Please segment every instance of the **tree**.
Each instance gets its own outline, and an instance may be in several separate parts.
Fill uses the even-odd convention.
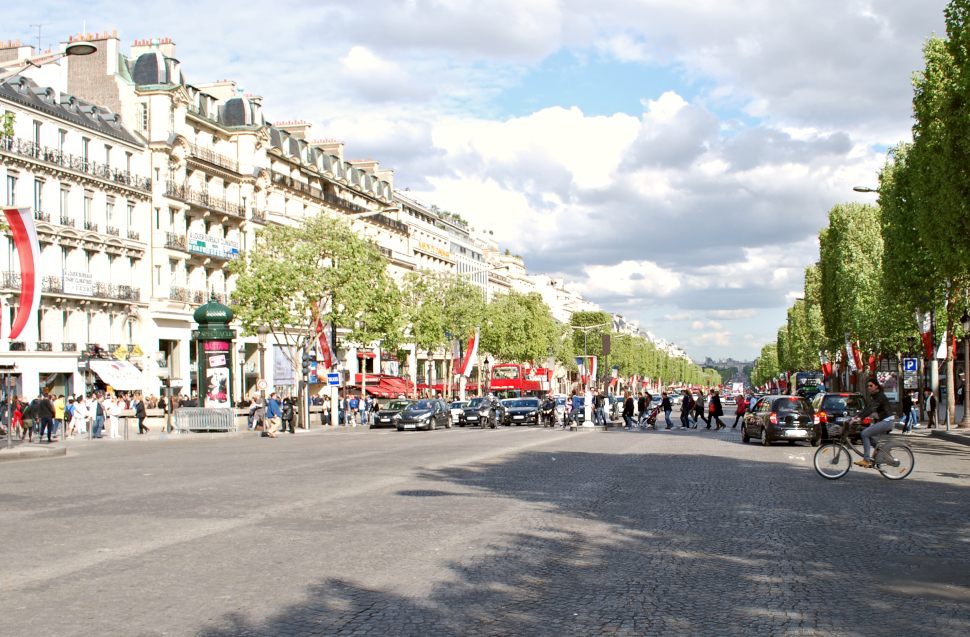
[[[486,316],[482,324],[481,346],[501,360],[511,362],[545,361],[548,356],[562,351],[561,331],[552,316],[551,311],[538,293],[523,294],[515,292],[495,296],[486,308]]]
[[[253,334],[260,325],[268,325],[276,342],[295,369],[299,368],[303,352],[312,348],[315,338],[314,323],[317,317],[344,330],[348,341],[367,343],[380,338],[396,344],[400,323],[399,311],[400,301],[396,287],[386,272],[386,261],[373,243],[359,236],[345,221],[324,215],[307,219],[299,226],[270,226],[259,232],[252,250],[229,264],[228,270],[237,277],[231,301],[233,310],[245,334]]]
[[[751,381],[753,385],[758,386],[764,385],[776,378],[780,370],[777,357],[777,348],[776,344],[768,344],[763,346],[759,356],[754,362],[751,374]]]
[[[570,319],[570,325],[576,328],[590,328],[588,329],[575,329],[573,333],[573,344],[575,351],[591,356],[597,356],[602,357],[602,336],[612,332],[612,317],[609,313],[600,311],[584,311],[573,313]]]

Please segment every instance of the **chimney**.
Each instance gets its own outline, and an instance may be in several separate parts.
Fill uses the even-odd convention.
[[[218,101],[223,103],[228,100],[238,96],[238,88],[235,81],[224,79],[214,82],[195,85],[199,90],[212,96]]]
[[[349,163],[353,166],[369,174],[373,175],[379,166],[379,162],[376,160],[349,160]]]
[[[293,120],[274,123],[275,127],[288,133],[295,138],[301,140],[306,140],[306,135],[311,125],[310,123],[303,120]]]
[[[0,64],[7,62],[11,62],[29,58],[34,55],[33,47],[29,45],[23,45],[19,39],[18,40],[0,41]]]
[[[154,38],[138,39],[133,42],[130,53],[132,60],[147,52],[158,50],[164,57],[175,58],[176,50],[176,46],[170,37],[163,37],[159,38]]]
[[[386,182],[390,185],[391,191],[393,193],[393,183],[394,169],[383,168],[385,169],[376,170],[374,174],[380,180]]]
[[[81,41],[93,43],[97,48],[95,53],[85,56],[74,56],[66,58],[68,79],[67,86],[68,93],[97,105],[103,106],[116,113],[122,113],[120,92],[117,81],[119,54],[119,42],[117,30],[109,32],[77,34],[69,38],[67,44]]]

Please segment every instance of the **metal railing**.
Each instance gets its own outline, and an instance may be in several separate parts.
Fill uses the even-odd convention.
[[[173,410],[175,429],[180,432],[193,431],[221,431],[232,432],[236,431],[235,417],[233,409],[182,407]]]
[[[112,226],[106,226],[106,228],[105,232],[107,235],[116,236],[120,236],[120,229],[116,227]]]
[[[34,219],[39,221],[50,222],[50,214],[46,213],[39,210],[34,210]]]
[[[127,235],[128,239],[136,240],[140,240],[140,234],[136,231],[132,230],[128,230]]]
[[[44,341],[38,341],[36,344],[36,351],[43,352],[52,352],[52,343]]]
[[[97,223],[92,221],[84,221],[83,226],[85,230],[96,232],[99,232],[99,227]]]
[[[239,173],[238,165],[238,161],[207,148],[193,144],[189,144],[191,156],[206,162],[229,170],[235,173]]]
[[[165,247],[187,251],[187,235],[170,232],[166,232]]]
[[[66,352],[77,352],[77,343],[71,342],[62,342],[61,345],[61,351]]]
[[[402,222],[393,219],[383,214],[377,214],[369,217],[366,219],[372,222],[378,224],[406,235],[408,232],[408,226]]]
[[[75,221],[72,217],[65,215],[60,215],[60,225],[71,227],[76,227]]]
[[[149,178],[133,175],[127,171],[113,169],[108,165],[92,161],[52,148],[39,145],[34,142],[15,137],[9,138],[0,138],[0,150],[39,161],[48,164],[83,173],[87,175],[133,188],[147,193],[151,193],[151,182]]]
[[[242,206],[228,201],[224,198],[212,196],[208,192],[194,190],[185,185],[169,180],[166,184],[166,196],[179,199],[185,202],[243,219],[246,217]]]
[[[189,302],[190,296],[190,291],[184,287],[174,286],[169,286],[168,299],[183,302]]]
[[[252,213],[252,220],[257,223],[265,224],[267,216],[265,211],[259,210],[254,209]]]

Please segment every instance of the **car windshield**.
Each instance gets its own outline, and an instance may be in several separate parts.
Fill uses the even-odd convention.
[[[483,405],[486,401],[486,397],[478,397],[473,399],[469,402],[468,407],[473,408],[477,408]]]
[[[822,407],[824,411],[837,413],[845,411],[856,410],[860,410],[864,408],[864,401],[860,395],[849,395],[845,396],[837,395],[829,395],[823,400]]]
[[[419,400],[410,406],[409,409],[411,411],[430,410],[434,409],[435,405],[434,401],[426,400]]]
[[[456,401],[451,403],[450,407],[454,409],[462,409],[469,405],[468,401]]]
[[[775,401],[774,406],[774,410],[779,414],[787,414],[791,413],[804,414],[811,414],[812,410],[808,401],[803,398],[793,397],[785,397]]]
[[[386,407],[387,410],[393,410],[400,411],[406,409],[410,403],[410,401],[404,400],[397,400],[389,403]]]
[[[538,408],[540,402],[536,399],[508,399],[502,402],[507,408]]]
[[[562,397],[558,398],[556,398],[556,404],[559,406],[565,406],[566,402],[566,399]]]

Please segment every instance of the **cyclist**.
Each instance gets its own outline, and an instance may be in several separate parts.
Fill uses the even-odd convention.
[[[871,377],[867,382],[867,388],[870,395],[870,400],[865,408],[852,421],[858,422],[870,415],[875,415],[878,420],[862,430],[861,434],[864,450],[864,458],[853,463],[864,468],[871,468],[873,464],[870,457],[872,444],[870,438],[892,431],[895,418],[891,411],[890,404],[877,379]]]

